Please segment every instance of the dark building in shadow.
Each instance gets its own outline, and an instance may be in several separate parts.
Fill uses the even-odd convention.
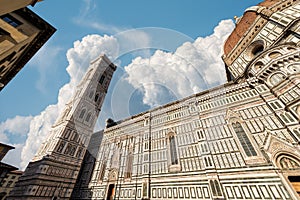
[[[96,161],[99,148],[100,145],[102,140],[103,134],[103,130],[101,131],[95,132],[92,136],[83,161],[82,166],[80,170],[79,175],[72,194],[72,199],[88,199],[92,197],[92,192],[89,188],[88,186],[92,178],[92,173],[95,165],[95,161]]]
[[[32,11],[25,7],[14,11],[9,13],[4,14],[0,16],[0,92],[8,83],[24,66],[35,54],[46,42],[54,33],[57,30]],[[1,3],[0,7],[2,7]]]

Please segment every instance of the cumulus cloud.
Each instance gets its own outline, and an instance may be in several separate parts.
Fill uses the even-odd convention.
[[[21,152],[23,148],[24,144],[22,143],[15,143],[18,142],[22,142],[19,140],[24,140],[25,137],[26,139],[26,135],[30,128],[30,124],[33,117],[31,116],[16,116],[13,118],[8,119],[5,121],[0,123],[0,142],[3,143],[8,144],[16,148],[8,152],[8,154],[4,157],[3,162],[6,162],[15,166],[19,167],[21,162]],[[12,142],[11,144],[10,140],[14,140],[13,144]]]
[[[15,116],[14,118],[10,118],[5,121],[0,123],[0,134],[4,134],[9,135],[9,134],[16,135],[20,135],[26,133],[29,129],[29,124],[33,117],[31,116]],[[0,142],[5,142],[1,136],[0,138]]]
[[[21,162],[22,162],[21,157],[20,155],[24,145],[23,143],[17,144],[19,143],[13,144],[15,143],[11,144],[10,145],[16,148],[14,149],[9,151],[2,161],[9,164],[14,166],[19,167]]]
[[[4,133],[0,132],[0,142],[3,143],[8,143],[9,142],[8,135],[7,137],[6,133]]]
[[[170,53],[158,50],[149,58],[136,57],[125,69],[128,75],[127,80],[134,88],[142,90],[144,94],[143,102],[151,106],[154,106],[166,103],[161,101],[166,94],[168,95],[162,87],[168,90],[178,98],[182,98],[212,86],[225,82],[225,69],[221,59],[223,43],[235,26],[231,20],[225,20],[220,22],[218,26],[214,30],[213,34],[204,38],[198,37],[195,42],[187,42],[178,48],[174,53]]]
[[[149,58],[137,57],[130,64],[126,66],[124,71],[119,67],[120,76],[114,77],[118,79],[112,86],[111,91],[114,95],[108,94],[109,101],[115,101],[115,104],[107,101],[103,107],[99,119],[103,121],[106,117],[114,114],[111,108],[117,104],[120,109],[118,116],[127,117],[130,97],[136,89],[143,91],[143,100],[144,104],[153,106],[164,103],[169,100],[168,95],[177,98],[184,97],[200,91],[208,86],[220,83],[225,81],[224,67],[221,60],[222,49],[222,45],[229,32],[233,29],[233,22],[228,20],[221,22],[212,35],[204,38],[199,38],[193,42],[188,38],[178,34],[178,41],[190,41],[183,44],[173,53],[168,52],[174,48],[174,44],[169,46],[166,42],[168,38],[159,38],[163,41],[160,45],[154,35],[150,37],[149,33],[142,30],[127,31],[121,34],[110,36],[89,35],[74,43],[74,47],[68,50],[67,54],[68,64],[67,71],[70,77],[70,81],[61,88],[59,92],[56,104],[47,106],[39,115],[27,118],[27,129],[21,130],[8,125],[19,123],[17,118],[11,121],[7,120],[5,127],[7,127],[16,134],[22,134],[27,133],[27,138],[23,145],[23,142],[16,143],[17,149],[14,156],[21,153],[21,159],[15,158],[16,161],[21,162],[20,166],[23,170],[33,157],[41,144],[45,139],[48,134],[51,127],[62,110],[70,99],[76,86],[79,82],[89,66],[89,62],[104,53],[114,62],[121,56],[135,51],[141,49],[149,49],[154,48],[163,50],[158,50]],[[6,132],[1,130],[0,124],[0,137],[7,136]],[[2,142],[9,142],[9,137],[3,137]],[[171,37],[173,43],[176,34]],[[102,126],[97,124],[97,129]]]

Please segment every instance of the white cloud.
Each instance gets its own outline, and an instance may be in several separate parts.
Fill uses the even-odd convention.
[[[82,16],[85,16],[93,10],[95,10],[96,6],[96,4],[94,0],[84,0],[83,3],[84,1],[84,5],[80,12],[81,17]]]
[[[5,143],[5,144],[9,142],[9,139],[6,133],[0,132],[0,141],[1,143]]]
[[[24,144],[15,143],[11,143],[10,140],[18,141],[23,140],[27,138],[27,135],[26,135],[30,128],[30,124],[33,117],[31,116],[16,116],[13,118],[8,119],[5,121],[0,123],[0,142],[11,145],[12,146],[16,148],[14,149],[9,151],[7,155],[4,157],[3,162],[4,162],[8,163],[17,167],[20,167],[21,159],[21,152],[24,145]]]
[[[21,159],[21,152],[23,148],[24,144],[20,143],[22,144],[9,144],[14,147],[16,148],[11,150],[7,153],[7,154],[2,161],[9,164],[19,168],[20,167]]]
[[[43,111],[38,115],[33,118],[30,123],[30,127],[24,147],[22,148],[21,155],[21,160],[20,167],[23,169],[27,166],[28,162],[32,159],[40,145],[45,139],[48,134],[50,129],[58,115],[60,111],[60,107],[58,103],[57,105],[50,105]]]
[[[21,135],[25,133],[29,130],[29,124],[33,117],[31,116],[25,116],[27,117],[21,116],[15,116],[14,118],[10,118],[5,121],[0,123],[0,134],[4,134],[9,135],[9,134],[14,135]],[[4,138],[0,137],[0,141],[5,143],[5,139],[4,142],[2,139]]]
[[[123,27],[120,27],[104,23],[105,22],[101,22],[101,18],[100,20],[99,17],[96,17],[97,13],[95,13],[97,6],[95,0],[84,0],[81,8],[77,17],[74,18],[73,21],[76,25],[87,27],[90,27],[97,30],[102,32],[103,31],[107,33],[115,33],[123,31],[127,29],[128,28]]]
[[[144,94],[143,103],[154,106],[166,103],[161,101],[165,97],[166,91],[161,89],[162,85],[178,98],[182,98],[212,86],[225,82],[225,70],[224,65],[221,59],[223,44],[229,33],[233,30],[234,26],[233,22],[230,20],[224,20],[215,28],[213,34],[204,38],[199,37],[194,43],[186,42],[173,53],[169,53],[158,50],[149,58],[143,58],[139,57],[133,60],[125,69],[128,74],[127,80],[134,88],[142,90]]]

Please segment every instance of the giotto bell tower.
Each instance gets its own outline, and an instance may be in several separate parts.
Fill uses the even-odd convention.
[[[19,181],[8,199],[69,199],[78,175],[82,161],[99,114],[112,77],[116,67],[105,55],[100,55],[96,60],[92,61],[86,73],[76,89],[74,95],[50,130],[48,138],[41,146],[37,154],[29,164],[26,169],[24,174]]]

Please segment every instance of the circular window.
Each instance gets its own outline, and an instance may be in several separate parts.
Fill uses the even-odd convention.
[[[278,57],[282,56],[282,54],[278,52],[271,52],[268,56],[272,59],[278,58]]]
[[[263,62],[259,61],[258,62],[254,64],[254,68],[257,72],[258,71],[264,66]]]
[[[264,48],[264,42],[261,40],[257,40],[259,41],[254,41],[254,42],[250,44],[245,52],[245,56],[244,56],[247,61],[250,61],[262,52],[263,52]]]
[[[287,50],[292,51],[297,50],[293,47],[287,47]]]
[[[300,66],[297,62],[297,64],[293,64],[287,67],[287,68],[291,74],[293,74],[300,73]]]

